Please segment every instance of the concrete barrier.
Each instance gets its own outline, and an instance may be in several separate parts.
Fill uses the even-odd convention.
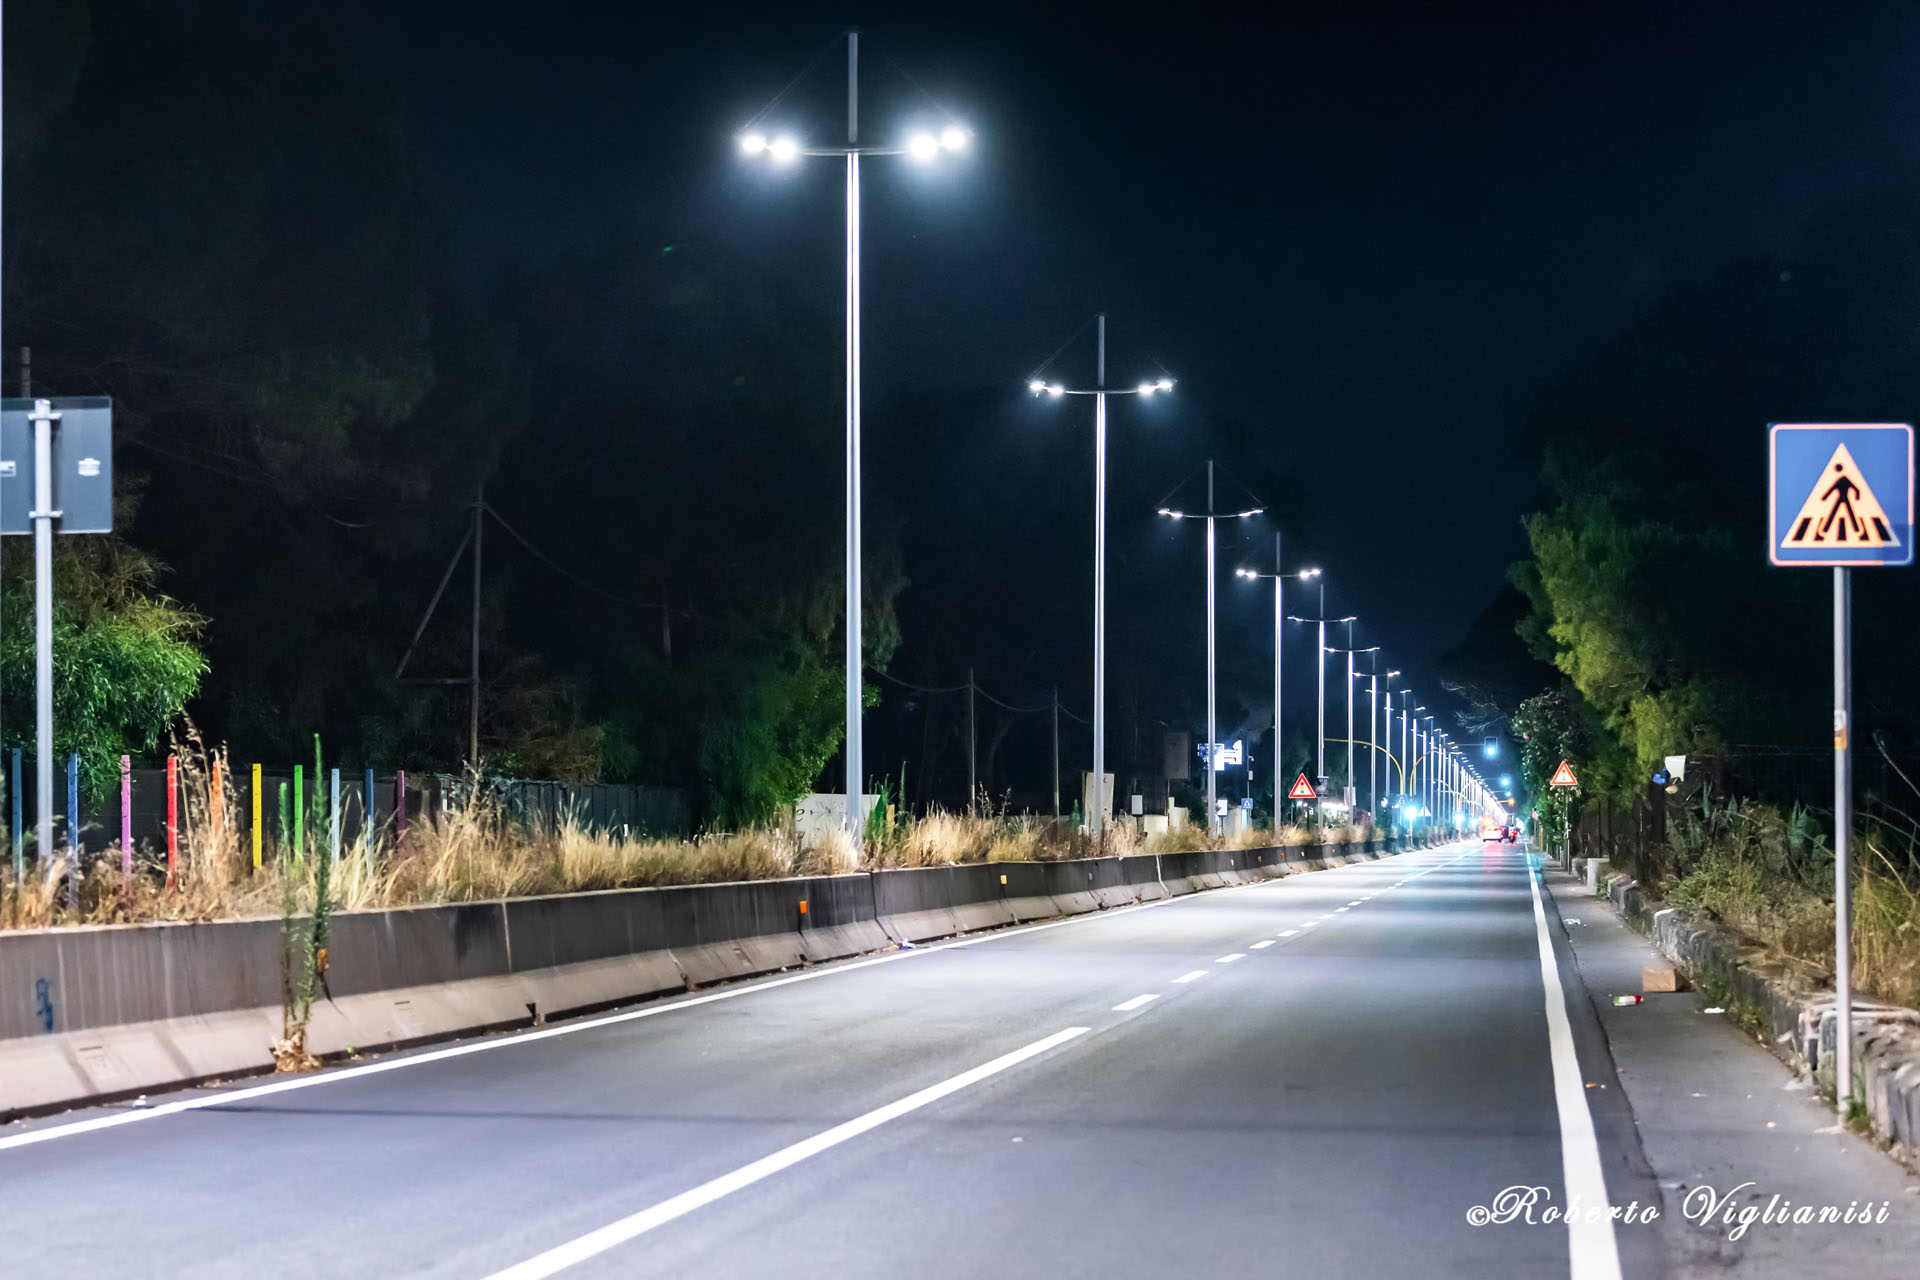
[[[1027,863],[992,863],[769,881],[606,891],[489,902],[341,913],[333,918],[326,982],[308,1026],[308,1049],[322,1056],[396,1047],[585,1012],[706,985],[983,929],[1122,906],[1309,869],[1314,851],[1295,846]],[[281,923],[275,918],[204,923],[110,926],[0,933],[0,1117],[271,1069],[270,1045],[281,1036]]]

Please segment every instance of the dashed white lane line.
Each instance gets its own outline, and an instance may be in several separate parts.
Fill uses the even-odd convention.
[[[1297,929],[1290,929],[1283,931],[1277,935],[1280,939],[1294,936],[1300,931]]]
[[[1307,921],[1302,924],[1301,928],[1304,929],[1316,927],[1321,921],[1317,919],[1315,920]]]
[[[1357,899],[1349,902],[1346,906],[1351,907],[1360,905],[1362,900]]]
[[[1251,949],[1265,949],[1275,944],[1273,939],[1258,941],[1251,944]]]
[[[824,1131],[654,1205],[493,1274],[488,1280],[541,1280],[605,1252],[852,1139],[1086,1034],[1091,1028],[1073,1026]]]
[[[1245,957],[1245,953],[1232,953],[1217,958],[1215,962],[1221,964],[1231,963]]]
[[[1158,998],[1158,993],[1149,993],[1136,996],[1113,1007],[1113,1012],[1128,1012],[1140,1008]]]
[[[1352,908],[1344,906],[1336,909],[1335,914],[1344,913],[1350,910]]]
[[[1193,982],[1208,976],[1208,970],[1193,970],[1173,979],[1174,984],[1184,984]]]

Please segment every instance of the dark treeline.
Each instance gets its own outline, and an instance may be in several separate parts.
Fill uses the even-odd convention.
[[[815,784],[840,786],[842,555],[840,320],[683,229],[615,224],[571,248],[502,263],[478,280],[455,260],[454,226],[400,97],[356,78],[324,41],[265,55],[210,29],[135,5],[55,0],[11,13],[7,83],[4,386],[18,395],[28,346],[35,394],[114,396],[121,512],[115,537],[62,541],[59,743],[95,759],[157,749],[179,709],[240,759],[304,759],[317,732],[344,764],[452,769],[466,755],[469,568],[464,560],[401,671],[413,631],[482,503],[482,755],[505,773],[683,785],[711,824],[753,822]],[[868,391],[865,646],[873,668],[871,774],[907,782],[920,804],[964,798],[964,704],[907,690],[963,683],[968,666],[998,698],[1028,707],[1058,686],[1072,715],[1089,711],[1090,406],[1031,403],[1013,374],[1004,388],[927,400]],[[1157,772],[1164,728],[1201,725],[1199,530],[1154,521],[1152,505],[1213,446],[1224,459],[1246,452],[1247,430],[1177,405],[1114,410],[1110,675],[1114,768]],[[980,703],[982,785],[1038,806],[1049,782],[1048,718]],[[4,612],[5,741],[29,746],[30,640],[24,607]],[[1243,555],[1268,560],[1266,526],[1225,531],[1223,574]],[[1264,652],[1237,652],[1222,688],[1264,688]],[[1238,491],[1303,509],[1272,475],[1238,473]],[[1227,702],[1222,729],[1267,730],[1272,709]],[[6,548],[5,594],[25,604],[25,542]],[[1086,732],[1067,718],[1067,795],[1077,793]]]

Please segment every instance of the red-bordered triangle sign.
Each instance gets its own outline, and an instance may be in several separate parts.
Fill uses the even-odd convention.
[[[1317,799],[1317,793],[1306,774],[1301,772],[1287,795],[1289,799],[1300,800],[1308,800]]]
[[[1578,787],[1578,781],[1567,761],[1562,760],[1550,780],[1550,785],[1557,787]]]

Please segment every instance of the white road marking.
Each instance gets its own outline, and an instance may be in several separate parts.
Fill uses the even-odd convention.
[[[1233,962],[1245,957],[1245,953],[1233,953],[1216,958],[1215,963],[1224,964]]]
[[[1362,900],[1352,900],[1346,906],[1351,907],[1360,905]]]
[[[1317,919],[1305,922],[1300,928],[1305,929],[1316,927],[1321,921]]]
[[[1284,930],[1277,936],[1280,938],[1285,938],[1294,936],[1300,931],[1297,929]]]
[[[1209,974],[1207,970],[1192,970],[1172,980],[1176,984],[1186,984],[1203,978]]]
[[[1274,945],[1274,940],[1268,939],[1266,940],[1258,941],[1251,944],[1251,949],[1264,949]]]
[[[1149,993],[1136,996],[1118,1005],[1114,1006],[1112,1011],[1119,1012],[1129,1012],[1145,1005],[1158,998],[1158,993]]]
[[[1580,1211],[1568,1220],[1570,1280],[1621,1280],[1620,1262],[1597,1140],[1565,1007],[1565,998],[1550,940],[1537,877],[1530,866],[1525,872],[1531,889],[1547,1017],[1551,1066],[1560,1130],[1566,1206],[1577,1205]]]
[[[1344,913],[1351,909],[1348,907],[1341,907],[1336,909],[1335,914]]]
[[[493,1274],[488,1280],[540,1280],[583,1262],[843,1143],[1088,1033],[1089,1027],[1071,1027],[822,1132],[652,1206]]]

